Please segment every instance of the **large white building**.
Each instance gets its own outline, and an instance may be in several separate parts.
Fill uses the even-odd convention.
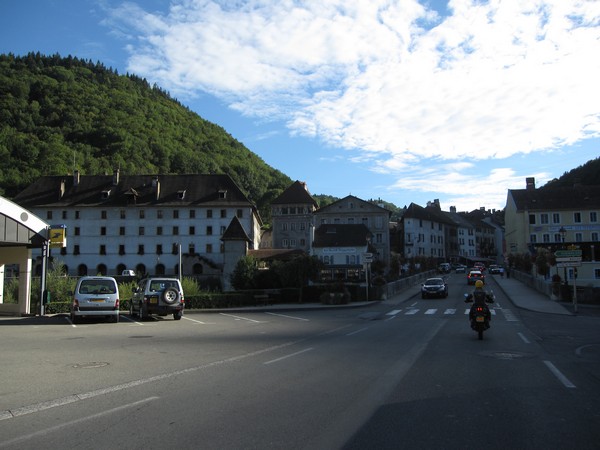
[[[42,176],[14,198],[14,202],[30,210],[51,225],[65,225],[67,232],[67,246],[53,251],[51,256],[62,260],[70,275],[120,275],[124,269],[134,269],[138,275],[176,275],[180,273],[180,262],[182,275],[222,276],[225,250],[222,237],[234,218],[238,219],[249,239],[248,248],[258,248],[261,223],[257,210],[228,175],[120,175],[119,170],[110,175],[80,175],[77,171],[71,176]]]

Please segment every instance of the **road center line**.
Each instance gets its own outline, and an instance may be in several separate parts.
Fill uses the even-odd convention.
[[[526,336],[522,334],[524,333],[518,332],[518,336],[522,339],[524,343],[528,344],[531,342],[525,337]]]
[[[311,348],[307,348],[303,350],[290,354],[283,356],[279,358],[264,362],[263,364],[266,365],[274,363],[291,357],[313,350],[312,346]]]
[[[368,329],[368,327],[366,327],[361,329],[345,334],[347,335],[345,336],[351,336],[359,333],[364,331]]]
[[[553,365],[552,362],[548,361],[544,361],[544,363],[549,369],[561,382],[565,387],[570,388],[576,388],[576,386]]]

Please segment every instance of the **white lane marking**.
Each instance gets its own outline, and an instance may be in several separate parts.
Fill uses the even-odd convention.
[[[419,309],[410,309],[404,314],[407,315],[415,315],[418,311],[419,313]]]
[[[469,314],[470,310],[470,308],[467,308],[464,313],[465,315],[468,314]]]
[[[159,397],[150,397],[142,400],[127,404],[102,412],[92,415],[69,421],[62,424],[41,430],[6,441],[0,442],[0,446],[4,447],[36,437],[41,436],[55,432],[67,427],[71,427],[76,424],[113,414],[119,411],[130,408],[135,407],[148,402],[159,399]]]
[[[415,302],[411,305],[409,306],[413,307],[419,303],[417,302]]]
[[[40,411],[86,399],[150,383],[168,379],[176,376],[196,372],[225,364],[239,361],[247,358],[256,356],[276,350],[301,343],[309,338],[303,338],[295,341],[290,341],[277,345],[232,357],[207,363],[202,365],[154,376],[125,383],[80,394],[76,394],[61,398],[22,407],[11,410],[0,410],[0,421],[11,418]],[[343,327],[323,333],[321,335],[337,331],[351,325],[347,325]]]
[[[225,313],[219,313],[224,316],[231,317],[237,320],[244,320],[256,323],[263,323],[260,321],[244,317],[234,315]]]
[[[518,336],[522,339],[524,343],[529,344],[530,342],[523,333],[519,332],[518,331]]]
[[[576,388],[576,386],[565,376],[549,361],[544,361],[544,363],[549,369],[561,382],[565,387],[570,388]]]
[[[493,309],[490,310],[491,314],[492,315],[496,315],[496,311]]]
[[[393,310],[387,313],[387,315],[396,315],[403,310],[399,309],[396,309],[398,310]]]
[[[274,363],[291,357],[313,350],[312,346],[311,348],[307,348],[303,350],[287,355],[283,356],[279,358],[264,362],[263,364],[266,365]]]
[[[427,315],[431,315],[436,313],[437,311],[437,309],[427,309],[424,314]]]
[[[183,316],[182,318],[186,320],[194,322],[200,324],[208,324],[205,322],[194,319],[188,318],[190,317]]]
[[[70,317],[65,317],[65,320],[70,323],[72,327],[76,328],[77,327],[70,319]]]
[[[267,314],[280,317],[287,318],[295,320],[304,321],[311,321],[308,319],[299,317],[280,314],[270,312],[266,312],[266,314]]]
[[[351,336],[359,333],[364,331],[368,329],[368,327],[366,327],[361,329],[345,334],[347,335],[345,336]]]
[[[445,315],[452,315],[456,313],[456,309],[452,308],[448,308],[450,309],[446,309],[444,312]]]

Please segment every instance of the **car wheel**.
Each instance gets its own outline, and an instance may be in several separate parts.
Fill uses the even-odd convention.
[[[77,322],[77,316],[76,316],[73,314],[71,314],[71,320],[72,324],[76,324]]]
[[[163,301],[168,304],[173,304],[179,301],[180,297],[178,290],[177,290],[173,288],[168,288],[163,292],[162,297]]]
[[[148,313],[146,307],[142,305],[139,310],[138,312],[138,316],[141,321],[146,320],[148,317]]]
[[[133,301],[130,301],[130,305],[129,310],[130,317],[133,317],[134,316]]]
[[[181,319],[183,314],[182,315],[182,311],[178,311],[178,312],[173,313],[173,316],[174,320],[179,320]]]

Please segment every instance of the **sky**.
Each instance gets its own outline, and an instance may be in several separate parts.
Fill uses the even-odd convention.
[[[504,209],[509,189],[524,189],[526,177],[535,177],[537,188],[600,155],[600,0],[200,0],[0,0],[0,52],[24,55],[30,51],[99,61],[123,74],[133,73],[168,91],[170,95],[205,119],[219,125],[269,165],[295,180],[306,181],[309,193],[385,200],[399,207],[439,200],[442,210]]]

